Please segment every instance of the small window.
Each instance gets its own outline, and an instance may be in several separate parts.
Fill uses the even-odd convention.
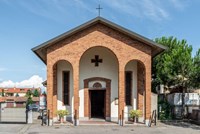
[[[130,71],[126,71],[125,74],[125,97],[126,105],[131,105],[132,104],[131,102],[132,98],[131,100],[132,94],[132,72]]]
[[[102,87],[101,83],[97,82],[93,84],[93,88],[102,88]]]
[[[69,96],[70,98],[69,91],[69,72],[68,71],[64,71],[63,74],[63,104],[65,105],[69,105]]]

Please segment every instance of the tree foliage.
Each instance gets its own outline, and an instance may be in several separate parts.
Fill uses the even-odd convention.
[[[175,86],[183,87],[188,86],[189,81],[191,80],[192,62],[192,55],[191,57],[192,51],[192,46],[187,44],[187,41],[185,40],[180,40],[180,41],[173,37],[165,38],[167,37],[161,37],[163,38],[159,38],[155,39],[156,42],[163,45],[168,47],[168,49],[163,53],[154,58],[153,65],[153,70],[154,82],[165,85],[166,87]]]
[[[19,97],[19,95],[20,94],[16,93],[15,97]]]
[[[187,40],[177,40],[177,38],[171,37],[167,38],[165,37],[161,37],[163,38],[159,38],[155,39],[156,42],[163,45],[169,47],[166,51],[154,58],[153,63],[153,70],[152,68],[153,74],[153,82],[154,88],[158,85],[163,84],[165,88],[173,87],[182,91],[182,116],[183,118],[186,113],[185,112],[185,101],[184,96],[187,91],[188,88],[195,88],[200,87],[199,80],[200,82],[200,51],[199,49],[194,59],[192,56],[192,46],[187,44]]]
[[[29,89],[26,93],[27,100],[26,103],[27,107],[29,104],[33,104],[32,95],[32,93]]]
[[[4,89],[2,89],[2,93],[1,94],[3,98],[5,96]]]
[[[35,89],[33,93],[33,97],[39,97],[39,93],[37,89]]]
[[[195,56],[194,57],[193,61],[193,65],[192,80],[192,84],[194,88],[200,88],[200,50],[199,48]]]

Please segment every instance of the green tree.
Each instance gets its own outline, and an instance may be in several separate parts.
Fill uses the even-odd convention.
[[[2,93],[1,94],[3,98],[5,96],[4,89],[2,89]]]
[[[47,95],[45,91],[43,91],[42,95],[46,95],[45,96]]]
[[[181,89],[183,94],[182,99],[182,106],[183,110],[182,114],[185,114],[185,110],[184,112],[185,106],[184,99],[185,91],[186,93],[189,86],[190,88],[191,80],[191,76],[193,68],[192,55],[191,57],[192,51],[192,46],[187,44],[187,40],[177,40],[176,38],[172,37],[167,38],[165,37],[161,37],[163,38],[159,38],[155,39],[156,42],[163,45],[168,47],[168,49],[163,53],[154,58],[152,72],[153,70],[153,77],[155,85],[162,84],[165,86],[163,87],[169,87],[174,86],[177,88]]]
[[[192,84],[194,88],[200,88],[200,50],[199,48],[196,54],[193,59],[193,68],[194,66],[192,73]]]
[[[33,97],[39,97],[39,93],[37,89],[35,89],[33,93]]]
[[[32,95],[32,93],[29,89],[26,94],[27,100],[26,105],[33,104]]]
[[[15,96],[15,97],[19,97],[19,96],[18,92]]]

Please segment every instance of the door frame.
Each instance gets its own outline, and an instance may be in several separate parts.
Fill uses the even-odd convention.
[[[111,119],[111,80],[106,78],[100,77],[91,77],[93,78],[84,79],[84,117],[89,118],[87,119],[91,118],[90,103],[90,97],[89,90],[97,89],[100,90],[106,90],[105,95],[105,119],[108,121],[112,120]],[[102,88],[99,88],[89,87],[89,83],[94,81],[103,82],[107,83],[106,84],[106,86]]]

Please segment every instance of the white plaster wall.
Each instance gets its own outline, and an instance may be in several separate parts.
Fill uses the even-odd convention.
[[[25,97],[26,93],[19,93],[18,92],[19,97]],[[16,96],[18,94],[16,93],[14,93],[13,96]]]
[[[124,114],[125,120],[128,120],[128,115],[130,114],[128,114],[131,109],[132,109],[136,110],[137,108],[137,61],[132,61],[128,63],[125,68],[125,71],[132,71],[132,104],[134,105],[130,106],[125,106]]]
[[[71,64],[65,61],[59,61],[57,64],[57,87],[58,93],[57,98],[58,96],[57,105],[57,110],[65,110],[65,109],[69,111],[70,115],[68,115],[68,119],[72,119],[73,115],[73,103],[74,105],[73,100],[73,72]],[[64,71],[70,71],[70,105],[63,105],[62,98],[63,89],[61,88],[63,88],[62,84],[63,86],[63,82],[62,78],[63,80],[62,72]]]
[[[3,110],[7,105],[7,103],[3,102],[1,102],[0,105],[0,110],[2,110],[3,112]]]
[[[158,116],[158,94],[156,94],[152,92],[151,95],[151,116],[154,109],[155,110],[156,110]]]
[[[103,77],[109,79],[111,79],[111,118],[113,121],[118,119],[118,105],[115,105],[115,101],[114,103],[115,98],[118,98],[118,62],[116,58],[112,52],[105,48],[101,47],[94,47],[87,51],[82,57],[80,63],[80,73],[79,77],[80,83],[80,89],[79,93],[80,101],[79,113],[80,119],[84,117],[84,97],[83,92],[84,84],[83,80],[87,78],[96,77]],[[91,63],[91,59],[94,59],[95,55],[99,55],[99,59],[103,59],[103,63],[99,63],[99,67],[95,67],[94,63]]]

